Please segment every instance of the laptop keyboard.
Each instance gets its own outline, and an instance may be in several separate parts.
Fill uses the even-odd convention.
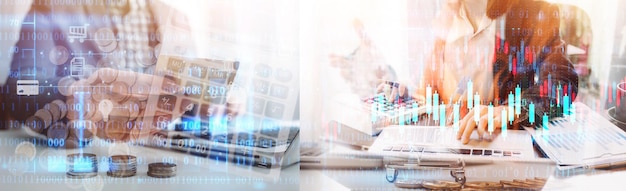
[[[416,146],[406,145],[396,145],[394,146],[387,146],[383,148],[383,151],[390,152],[418,153],[441,154],[458,154],[471,156],[502,157],[522,157],[522,151],[510,150],[505,150],[483,149],[467,149],[445,148],[433,148]]]

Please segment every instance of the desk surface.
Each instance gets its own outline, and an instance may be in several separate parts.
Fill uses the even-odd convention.
[[[569,190],[581,188],[599,188],[597,184],[589,184],[582,180],[595,180],[602,183],[600,187],[605,188],[614,188],[619,189],[623,187],[620,181],[626,178],[626,171],[625,167],[608,170],[581,170],[557,171],[555,163],[539,162],[507,162],[502,161],[489,164],[475,165],[470,165],[465,168],[467,181],[491,181],[498,182],[501,180],[511,181],[515,179],[532,179],[536,177],[549,179],[544,188],[550,190]],[[389,183],[385,178],[386,172],[384,168],[377,169],[300,169],[300,190],[304,191],[335,190],[405,190],[395,187],[394,183]],[[398,176],[398,180],[409,179],[436,180],[455,180],[450,176],[449,171],[439,170],[400,170]]]
[[[87,190],[91,191],[108,190],[149,190],[153,191],[166,190],[179,190],[184,191],[213,189],[218,190],[297,190],[299,186],[299,166],[295,165],[285,168],[270,176],[261,176],[247,168],[228,163],[180,153],[137,146],[128,146],[128,144],[115,144],[85,148],[84,152],[95,153],[98,157],[98,177],[87,179],[74,179],[66,178],[64,164],[53,166],[51,161],[64,161],[67,154],[77,153],[79,149],[56,149],[43,146],[37,146],[35,160],[20,160],[22,165],[27,167],[22,173],[11,170],[15,163],[13,159],[16,146],[29,138],[24,132],[13,130],[0,131],[0,184],[3,190],[46,190]],[[108,165],[100,161],[110,153],[129,152],[138,157],[138,163],[137,175],[127,178],[115,178],[107,176]],[[163,179],[149,177],[146,173],[148,164],[154,162],[162,162],[163,160],[174,161],[178,168],[176,177]]]

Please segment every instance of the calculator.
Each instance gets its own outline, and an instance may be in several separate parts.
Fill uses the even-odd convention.
[[[161,55],[157,62],[151,91],[144,114],[143,127],[150,127],[141,131],[150,133],[148,146],[178,151],[199,156],[251,166],[270,168],[281,166],[283,157],[298,134],[297,113],[298,88],[297,73],[293,73],[297,68],[275,68],[271,65],[248,63],[244,65],[237,61],[227,61],[223,60]]]

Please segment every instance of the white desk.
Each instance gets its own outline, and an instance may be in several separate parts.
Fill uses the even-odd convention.
[[[108,165],[100,162],[103,157],[108,157],[110,147],[96,146],[84,149],[84,152],[96,154],[99,160],[98,169],[99,178],[83,179],[67,179],[65,173],[48,164],[47,156],[59,158],[64,161],[67,154],[76,153],[79,149],[55,149],[37,145],[37,153],[35,159],[24,163],[28,165],[28,170],[20,176],[16,176],[9,169],[16,146],[13,142],[20,143],[19,139],[29,139],[27,135],[20,131],[10,130],[8,131],[0,131],[0,180],[1,190],[48,190],[52,191],[63,190],[95,190],[83,187],[83,181],[90,181],[84,184],[98,188],[96,181],[102,181],[102,190],[135,190],[150,191],[173,190],[185,191],[198,190],[297,190],[299,186],[299,166],[295,165],[282,169],[276,176],[268,176],[264,177],[231,163],[217,162],[213,160],[185,154],[137,146],[127,146],[120,144],[115,146],[116,151],[130,149],[130,153],[138,157],[139,161],[137,175],[127,178],[115,178],[107,176]],[[162,162],[164,156],[166,160],[173,160],[177,165],[177,176],[163,179],[150,177],[146,175],[148,163],[157,162]]]
[[[626,176],[626,171],[592,170],[584,171],[578,170],[577,172],[571,171],[569,175],[567,171],[556,171],[556,166],[552,163],[539,162],[535,163],[529,162],[496,162],[491,164],[467,166],[465,169],[466,173],[467,181],[490,181],[499,182],[500,180],[529,179],[537,177],[549,179],[544,188],[551,190],[569,190],[583,188],[606,188],[623,189],[622,181]],[[382,168],[380,169],[300,169],[300,176],[301,190],[305,191],[319,191],[331,189],[335,190],[405,190],[396,187],[385,179],[386,171]],[[399,170],[398,180],[404,179],[447,180],[453,181],[454,179],[450,176],[449,171],[415,171]],[[602,182],[597,184],[587,182],[582,180],[596,180],[593,182]]]

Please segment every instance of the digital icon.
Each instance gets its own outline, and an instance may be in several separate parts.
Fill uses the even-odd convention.
[[[39,81],[37,80],[17,80],[16,86],[17,94],[18,95],[23,96],[23,95],[27,96],[34,95],[38,95],[39,93]]]
[[[68,39],[70,43],[74,42],[75,39],[79,39],[77,40],[81,43],[85,42],[84,41],[87,37],[87,28],[89,25],[90,24],[85,24],[82,26],[70,26],[69,28]]]
[[[70,75],[74,77],[80,77],[84,76],[85,58],[83,57],[74,57],[70,62]]]

